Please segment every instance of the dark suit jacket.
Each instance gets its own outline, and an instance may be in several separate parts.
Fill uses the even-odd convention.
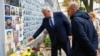
[[[40,27],[33,36],[35,38],[42,32],[45,27],[48,32],[50,36],[51,40],[51,42],[55,43],[56,41],[59,42],[66,42],[68,34],[69,35],[71,35],[71,31],[70,24],[68,20],[65,15],[61,12],[55,12],[53,13],[54,21],[55,25],[54,28],[51,27],[49,23],[49,19],[48,18],[44,18],[41,26]]]
[[[72,50],[72,56],[96,56],[96,51],[98,47],[98,38],[97,33],[95,29],[91,20],[90,19],[90,18],[87,13],[82,11],[78,10],[75,14],[71,16],[72,30],[73,40],[72,44],[73,43],[72,47],[73,45]]]

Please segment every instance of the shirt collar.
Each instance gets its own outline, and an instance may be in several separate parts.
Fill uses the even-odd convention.
[[[51,18],[53,18],[53,13],[51,11]]]

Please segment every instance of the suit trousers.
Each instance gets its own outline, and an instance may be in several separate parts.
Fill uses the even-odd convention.
[[[65,40],[67,41],[63,42],[63,43],[55,41],[52,42],[51,40],[51,56],[58,56],[58,49],[61,48],[63,49],[66,54],[66,56],[69,56],[70,52],[70,48],[71,50],[70,45],[70,41]]]

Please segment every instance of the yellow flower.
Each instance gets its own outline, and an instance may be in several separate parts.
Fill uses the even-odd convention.
[[[31,48],[30,47],[26,47],[24,52],[20,54],[22,55],[20,56],[27,56],[25,55],[30,56],[31,56],[32,52],[33,52]]]
[[[17,56],[16,53],[13,53],[9,56]]]

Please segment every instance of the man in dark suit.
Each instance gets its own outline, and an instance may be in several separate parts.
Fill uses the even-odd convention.
[[[53,12],[55,13],[51,12],[51,11],[48,7],[44,7],[42,10],[42,12],[44,16],[42,24],[40,27],[33,36],[33,38],[35,38],[44,30],[42,29],[46,29],[48,32],[50,36],[51,42],[51,49],[52,47],[51,52],[51,56],[57,56],[57,50],[60,45],[60,49],[61,48],[65,51],[66,55],[67,56],[69,56],[70,47],[70,43],[69,39],[71,39],[70,35],[71,37],[71,31],[70,24],[68,20],[65,15],[61,12]]]
[[[68,9],[68,14],[70,17],[72,25],[72,32],[73,38],[72,45],[71,56],[96,56],[97,55],[98,43],[98,38],[97,33],[93,25],[92,21],[91,21],[89,16],[88,13],[84,12],[79,10],[78,5],[74,2],[73,2],[69,4]]]

